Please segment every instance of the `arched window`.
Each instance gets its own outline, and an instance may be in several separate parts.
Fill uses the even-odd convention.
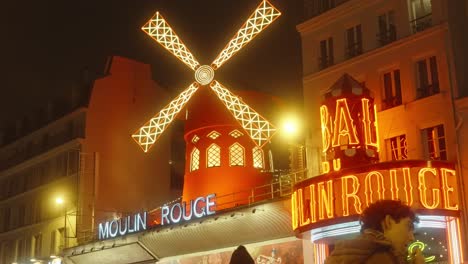
[[[264,157],[262,148],[256,147],[254,148],[253,149],[253,164],[254,168],[264,168]]]
[[[196,148],[194,148],[191,154],[190,167],[190,171],[194,171],[199,169],[200,159],[200,151]]]
[[[230,166],[244,166],[245,164],[244,159],[245,161],[244,149],[239,143],[235,143],[229,147],[229,162]]]
[[[220,153],[221,151],[219,146],[215,144],[212,144],[208,147],[207,152],[207,167],[216,167],[220,166],[221,160]]]

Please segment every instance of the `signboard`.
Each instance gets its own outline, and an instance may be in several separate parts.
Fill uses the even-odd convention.
[[[216,194],[211,194],[204,197],[199,197],[194,200],[190,200],[190,205],[187,206],[186,202],[177,203],[170,206],[163,206],[161,212],[161,225],[165,225],[180,222],[181,220],[188,221],[194,218],[200,218],[207,215],[212,215],[216,212],[212,209],[216,205],[214,199]]]
[[[455,211],[459,210],[456,177],[456,172],[450,163],[439,161],[404,161],[383,163],[352,169],[344,169],[309,179],[299,183],[295,187],[291,198],[292,208],[292,223],[293,229],[308,230],[325,225],[332,220],[342,217],[357,216],[370,204],[381,199],[401,200],[415,209],[440,210]]]
[[[147,212],[139,213],[132,216],[128,216],[117,219],[99,224],[99,233],[98,238],[99,240],[111,238],[141,231],[147,229]]]

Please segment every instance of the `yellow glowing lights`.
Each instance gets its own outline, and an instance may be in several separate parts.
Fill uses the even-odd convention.
[[[193,95],[198,89],[199,85],[196,83],[192,83],[188,88],[172,101],[155,116],[149,120],[146,124],[137,131],[132,136],[136,142],[140,145],[146,153],[173,120]]]
[[[261,147],[268,142],[268,140],[274,135],[275,129],[272,125],[239,98],[232,93],[218,82],[214,81],[209,85],[219,98],[225,105],[231,113],[250,136],[257,146]]]
[[[409,260],[411,255],[412,255],[416,248],[418,248],[422,251],[420,252],[424,251],[424,250],[426,246],[423,242],[419,241],[416,241],[412,243],[408,246],[408,255],[409,253],[408,260]],[[425,262],[429,262],[435,260],[435,256],[428,256],[430,257],[425,257]]]
[[[210,83],[213,80],[214,76],[214,71],[211,67],[207,65],[203,65],[198,68],[195,73],[195,77],[196,81],[202,85],[206,85]]]
[[[280,12],[272,5],[268,1],[264,0],[251,15],[228,44],[220,53],[210,66],[205,64],[201,66],[189,50],[183,43],[159,12],[157,12],[141,29],[193,70],[195,71],[195,81],[188,89],[183,92],[150,120],[132,136],[145,152],[152,146],[196,91],[200,85],[209,85],[216,93],[236,119],[248,133],[258,147],[262,147],[273,136],[275,129],[272,125],[241,100],[227,90],[218,82],[214,81],[214,71],[227,61],[231,57],[249,42],[280,15]]]
[[[250,41],[265,28],[281,15],[281,14],[272,4],[265,0],[264,0],[251,15],[240,29],[218,56],[212,63],[212,67],[216,69],[220,67],[231,57]]]
[[[342,144],[340,138],[347,138],[346,143],[351,144],[359,144],[359,142],[355,128],[353,120],[350,113],[348,105],[346,99],[338,99],[336,102],[336,108],[334,125],[333,142],[334,147],[338,146]]]
[[[324,177],[315,177],[302,181],[299,187],[296,187],[292,201],[293,226],[300,227],[308,225],[315,225],[325,220],[337,217],[344,217],[361,214],[365,206],[382,199],[401,200],[416,209],[422,209],[459,210],[456,183],[456,170],[450,169],[432,164],[430,168],[417,161],[407,161],[404,166],[390,168],[385,164],[372,170],[339,175],[335,175],[331,180]],[[420,186],[414,189],[413,186]],[[415,199],[413,202],[413,194]]]
[[[150,36],[179,59],[187,65],[193,70],[195,70],[199,64],[192,54],[161,15],[158,11],[141,29]]]

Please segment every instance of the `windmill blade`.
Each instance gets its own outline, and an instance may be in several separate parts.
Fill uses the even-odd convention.
[[[195,70],[199,65],[199,63],[181,40],[170,26],[161,15],[158,11],[141,29],[150,36],[156,41],[169,51],[193,70]]]
[[[238,97],[232,93],[218,82],[214,81],[209,85],[225,105],[235,118],[241,125],[258,147],[263,147],[270,139],[272,137],[276,130],[272,124],[265,119],[253,109],[245,103]]]
[[[281,12],[277,9],[267,0],[263,0],[261,3],[242,26],[237,33],[230,41],[213,62],[211,66],[215,69],[221,67],[224,63],[257,35],[270,24],[281,15]]]
[[[177,115],[190,99],[194,93],[198,90],[200,84],[194,82],[185,90],[177,97],[173,100],[157,114],[146,123],[132,135],[133,139],[140,145],[144,152],[147,152]]]

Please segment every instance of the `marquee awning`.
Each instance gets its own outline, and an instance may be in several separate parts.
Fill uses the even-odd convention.
[[[87,263],[151,263],[160,259],[237,246],[241,244],[248,244],[295,236],[291,224],[291,211],[290,198],[279,198],[264,203],[248,206],[242,206],[221,212],[214,215],[179,224],[156,228],[140,233],[128,235],[103,241],[98,241],[66,250],[64,255],[76,264]]]

